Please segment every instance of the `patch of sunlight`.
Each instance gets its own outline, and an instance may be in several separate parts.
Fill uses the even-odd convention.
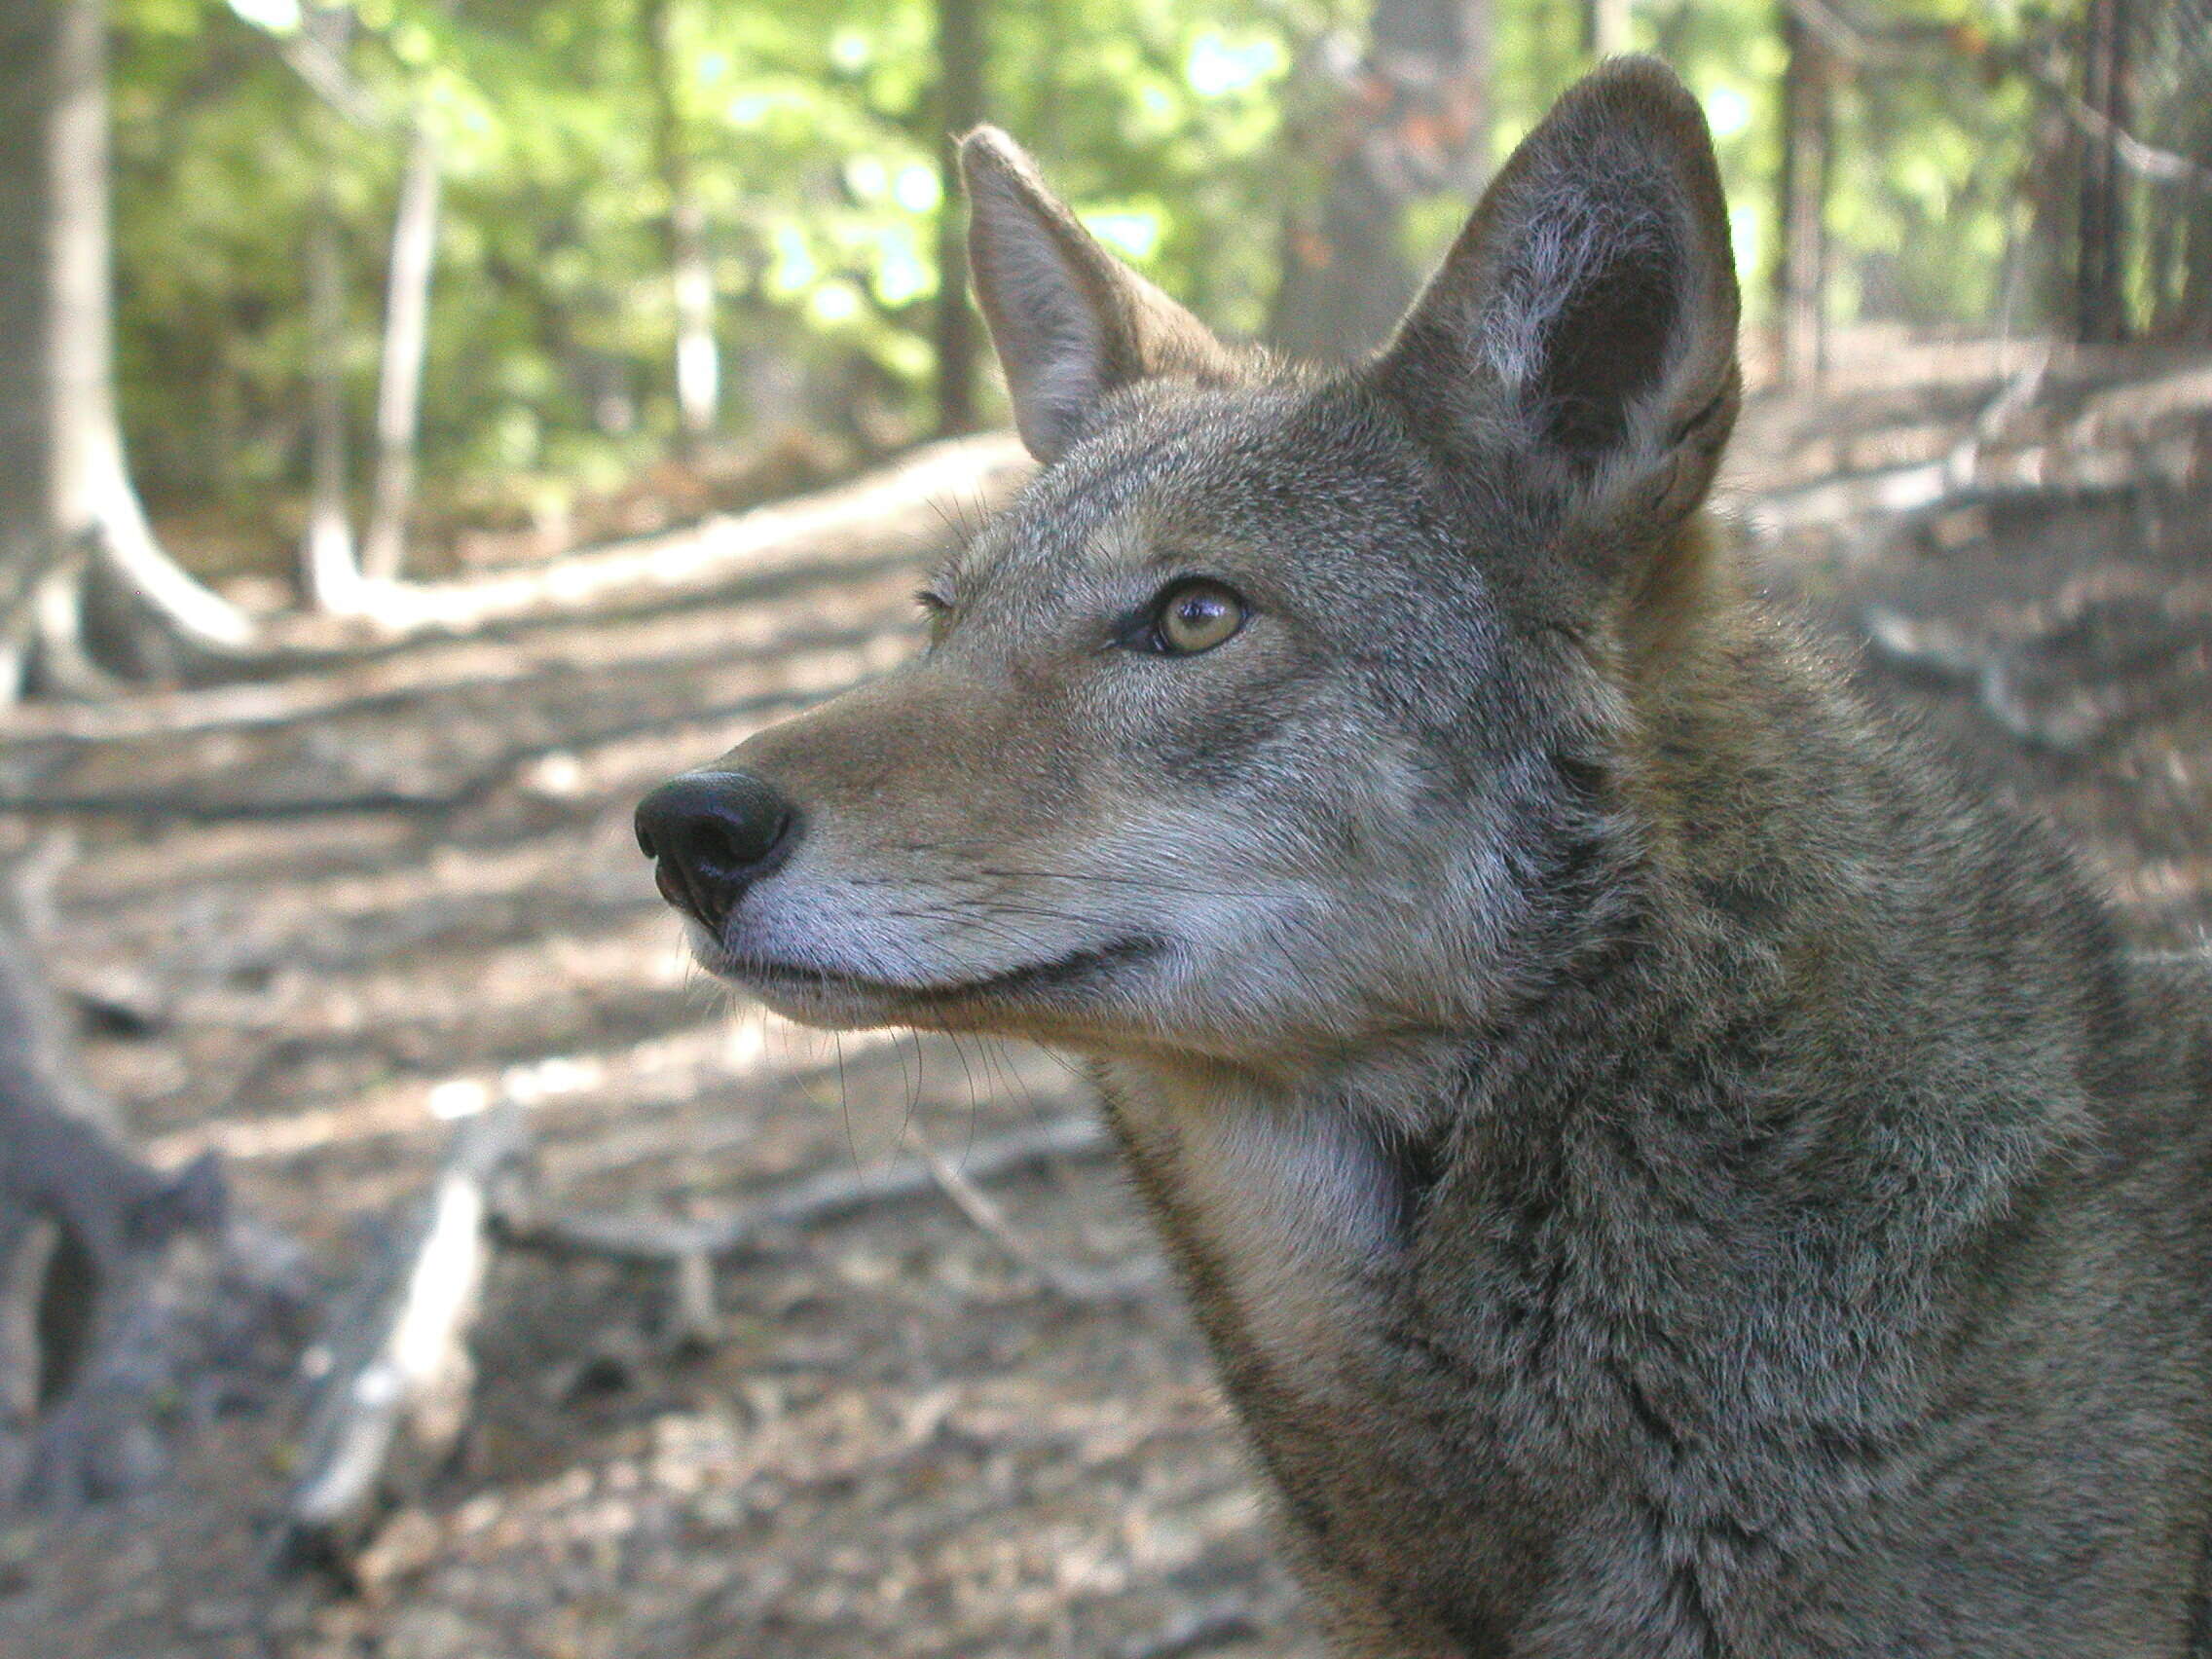
[[[298,0],[228,0],[232,11],[243,20],[270,33],[287,34],[298,31],[304,19]]]
[[[1725,85],[1708,90],[1703,100],[1709,125],[1714,136],[1723,139],[1734,136],[1746,130],[1751,124],[1753,113],[1751,99],[1737,88]]]
[[[1120,209],[1080,212],[1079,217],[1084,226],[1108,246],[1138,262],[1149,261],[1158,249],[1163,233],[1162,217],[1156,209]]]
[[[1238,41],[1218,30],[1206,30],[1194,39],[1186,60],[1185,73],[1189,86],[1202,97],[1216,97],[1238,92],[1279,75],[1287,64],[1281,43],[1265,35]]]
[[[861,313],[864,299],[851,283],[840,280],[832,280],[822,284],[813,291],[808,300],[808,310],[815,319],[826,324],[835,324],[849,321]]]
[[[928,213],[937,209],[942,201],[940,180],[936,167],[921,164],[911,164],[899,171],[893,190],[893,197],[901,206],[913,213]]]

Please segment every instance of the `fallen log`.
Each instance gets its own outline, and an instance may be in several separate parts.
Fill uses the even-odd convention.
[[[534,687],[569,677],[609,673],[647,677],[714,661],[854,645],[887,623],[912,618],[917,554],[903,541],[871,555],[758,571],[694,603],[631,615],[583,613],[407,642],[335,657],[314,672],[188,690],[125,693],[97,702],[23,704],[8,711],[0,732],[13,742],[107,742],[240,731],[318,721],[357,711],[390,713],[439,698],[465,698],[472,692],[531,694]]]
[[[994,432],[932,444],[847,485],[645,538],[566,555],[536,567],[452,582],[364,584],[356,608],[346,613],[294,613],[268,618],[218,659],[193,663],[189,688],[129,694],[90,705],[29,705],[8,711],[11,736],[94,737],[283,721],[312,715],[319,698],[371,695],[383,680],[371,672],[350,688],[289,687],[285,679],[338,670],[424,643],[579,621],[636,617],[772,588],[779,580],[922,557],[957,537],[957,524],[996,509],[1032,468],[1014,437]],[[402,687],[411,678],[403,669],[389,678]]]
[[[300,1472],[284,1506],[278,1552],[289,1559],[344,1567],[387,1506],[436,1467],[459,1439],[475,1379],[467,1346],[492,1250],[488,1219],[524,1169],[529,1142],[522,1108],[506,1101],[463,1122],[454,1134],[431,1190],[341,1305],[322,1340],[310,1348],[302,1366],[317,1382],[301,1443]]]
[[[1804,531],[1833,529],[1867,520],[1897,519],[1978,505],[2190,487],[2201,473],[2200,438],[2185,430],[2141,443],[2080,448],[2053,442],[1984,452],[1968,444],[1942,460],[1768,494],[1747,503],[1743,514],[1762,539],[1776,539]]]
[[[0,743],[0,810],[48,818],[98,813],[135,820],[239,821],[368,812],[424,815],[451,811],[476,801],[550,756],[571,756],[689,726],[717,727],[780,719],[897,662],[911,650],[912,632],[902,619],[840,648],[794,653],[764,666],[696,664],[669,675],[626,705],[590,697],[590,682],[556,699],[544,690],[501,702],[488,693],[471,706],[443,712],[443,724],[356,710],[322,721],[246,732],[213,732],[199,744],[188,738],[57,744],[50,740]],[[424,738],[433,729],[446,739],[444,748]]]
[[[530,569],[459,582],[394,584],[381,591],[371,588],[355,617],[286,617],[272,636],[296,647],[347,645],[349,635],[371,644],[538,619],[629,612],[708,598],[731,583],[752,583],[772,572],[902,549],[918,553],[952,538],[956,519],[995,507],[1031,469],[1030,461],[1011,433],[989,433],[930,444],[849,485],[598,552],[574,554]]]
[[[2088,598],[2065,594],[2033,633],[2010,639],[1984,638],[1942,619],[1919,619],[1875,604],[1862,610],[1862,628],[1875,658],[1927,677],[1971,684],[1983,711],[2002,728],[2024,744],[2061,754],[2083,754],[2125,725],[2199,699],[2212,673],[2212,619],[2172,605],[2172,594],[2119,594]]]
[[[1116,1652],[1115,1659],[1184,1659],[1227,1646],[1239,1646],[1265,1633],[1250,1608],[1241,1598],[1231,1597],[1191,1610],[1155,1634],[1125,1641]]]

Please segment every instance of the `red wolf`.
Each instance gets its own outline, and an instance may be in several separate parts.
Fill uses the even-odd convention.
[[[2210,1652],[2202,1572],[2212,1491],[2211,1045],[2187,1046],[2070,861],[2035,828],[1969,795],[1765,605],[1700,510],[1739,404],[1738,298],[1721,187],[1701,112],[1668,70],[1629,58],[1572,89],[1504,167],[1392,340],[1368,363],[1322,375],[1229,347],[1094,242],[1002,133],[966,139],[975,279],[1039,476],[932,581],[927,654],[661,788],[640,809],[640,834],[705,964],[800,1021],[1020,1034],[1088,1057],[1122,1148],[1186,1285],[1278,1509],[1284,1545],[1341,1652],[1379,1659],[2175,1655]]]

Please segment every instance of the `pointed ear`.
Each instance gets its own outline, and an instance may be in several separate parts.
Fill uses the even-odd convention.
[[[1003,131],[985,126],[969,134],[961,144],[961,164],[971,205],[969,251],[975,286],[1004,371],[1019,432],[1031,453],[1047,463],[1058,459],[1098,404],[1115,389],[1146,377],[1179,375],[1220,385],[1236,377],[1234,357],[1196,317],[1112,256],[1045,187],[1030,160]]]
[[[1497,175],[1442,266],[1371,369],[1380,386],[1445,453],[1477,459],[1534,486],[1561,514],[1670,528],[1705,498],[1741,396],[1736,346],[1739,303],[1721,183],[1702,111],[1672,71],[1648,56],[1612,60],[1567,92]]]

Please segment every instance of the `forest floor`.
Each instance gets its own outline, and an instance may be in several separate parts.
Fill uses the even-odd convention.
[[[688,606],[546,620],[402,646],[370,678],[327,667],[286,715],[155,698],[98,730],[0,733],[0,804],[33,827],[55,869],[48,936],[55,972],[88,1014],[90,1064],[159,1161],[222,1150],[243,1210],[299,1242],[310,1292],[249,1386],[193,1409],[171,1480],[132,1506],[64,1520],[0,1519],[0,1656],[24,1659],[718,1659],[1318,1654],[1310,1624],[1267,1548],[1252,1484],[1191,1323],[1164,1280],[1119,1299],[1064,1294],[936,1196],[767,1239],[719,1274],[719,1342],[670,1344],[667,1285],[631,1269],[501,1252],[478,1338],[475,1408],[460,1454],[379,1534],[348,1581],[272,1567],[268,1537],[296,1456],[296,1390],[282,1380],[315,1307],[431,1176],[456,1117],[496,1098],[527,1105],[548,1204],[708,1217],[801,1175],[874,1164],[922,1140],[955,1160],[977,1138],[1081,1108],[1082,1089],[1060,1062],[1024,1048],[817,1037],[730,1002],[695,977],[631,836],[631,807],[645,788],[911,647],[914,557],[800,563]],[[1992,789],[2055,818],[2115,895],[2143,948],[2199,949],[2212,917],[2212,373],[2202,358],[1868,346],[1820,395],[1752,401],[1724,494],[1765,573],[1848,643],[1873,694],[1910,709]],[[1077,1157],[991,1187],[1034,1261],[1118,1270],[1154,1248],[1110,1162]]]

